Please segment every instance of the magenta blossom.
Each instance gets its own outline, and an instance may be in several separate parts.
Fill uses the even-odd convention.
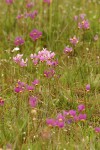
[[[34,90],[34,87],[29,85],[26,85],[26,89],[31,92],[32,91]]]
[[[26,7],[28,8],[32,8],[34,6],[33,2],[28,2],[30,3],[27,3]]]
[[[64,52],[64,53],[68,54],[68,53],[72,52],[72,47],[65,47]]]
[[[49,126],[54,127],[52,126],[56,126],[56,120],[54,119],[47,119],[46,122]]]
[[[23,88],[19,86],[16,86],[14,90],[16,92],[14,93],[19,93],[23,92]]]
[[[51,70],[46,70],[44,71],[44,75],[45,77],[50,78],[54,76],[55,74],[55,70],[53,69],[49,69]]]
[[[17,19],[21,19],[25,16],[22,14],[18,14],[16,18]]]
[[[6,0],[7,5],[8,4],[12,4],[13,2],[13,0]]]
[[[83,104],[79,104],[81,105],[78,105],[78,111],[84,111],[85,110],[85,106]]]
[[[25,60],[23,59],[22,58],[19,64],[21,67],[26,67],[27,65],[28,59],[26,58]]]
[[[75,46],[77,46],[75,45],[79,42],[78,37],[77,39],[75,35],[73,38],[70,38],[70,43]]]
[[[38,13],[38,11],[35,10],[35,11],[28,14],[28,17],[30,17],[32,19],[34,19],[37,16]],[[39,33],[39,32],[38,33]],[[39,34],[38,34],[39,35]]]
[[[21,60],[23,56],[23,54],[17,54],[14,58],[13,56],[13,60],[15,63],[19,63]]]
[[[47,3],[49,4],[53,1],[51,0],[44,0],[44,3]]]
[[[32,30],[30,34],[30,38],[34,41],[38,40],[37,39],[41,38],[42,34],[42,32],[41,32],[36,29]]]
[[[15,46],[18,46],[23,45],[25,41],[23,41],[25,40],[21,38],[23,37],[16,37],[14,42]]]
[[[3,106],[4,105],[4,101],[0,96],[0,106]]]
[[[57,116],[57,120],[60,122],[64,121],[65,119],[65,118],[60,112]]]
[[[90,28],[90,25],[88,20],[83,20],[83,21],[78,23],[78,27],[79,29],[83,29],[86,30]]]
[[[100,133],[100,127],[96,127],[95,130],[96,133]]]
[[[90,91],[90,84],[87,84],[86,86],[86,90],[87,92]]]
[[[58,128],[63,128],[65,124],[64,121],[62,121],[56,120],[56,126],[60,127]]]
[[[31,107],[35,107],[37,104],[37,97],[35,97],[31,96],[29,99],[29,104]]]
[[[23,54],[17,54],[14,58],[13,56],[13,61],[18,64],[19,64],[20,67],[26,67],[27,65],[28,59],[26,57],[25,61],[22,57],[23,57]]]
[[[54,52],[49,51],[45,48],[42,49],[44,50],[39,51],[38,54],[31,54],[30,57],[32,60],[34,64],[35,65],[36,65],[40,62],[41,64],[41,62],[45,62],[46,64],[50,66],[54,66],[54,67],[58,65],[58,61],[56,60],[54,60],[55,54]]]
[[[71,117],[74,117],[76,115],[76,111],[74,110],[70,110],[69,113]]]
[[[84,20],[86,15],[87,14],[81,14],[79,15],[82,21],[83,20]]]
[[[86,114],[79,114],[79,116],[78,116],[80,121],[85,121],[86,119]]]
[[[36,79],[32,82],[33,86],[34,84],[35,86],[39,84],[39,80],[37,79]]]

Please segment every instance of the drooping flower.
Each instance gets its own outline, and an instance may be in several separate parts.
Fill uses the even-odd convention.
[[[84,111],[85,110],[85,106],[83,104],[79,104],[81,105],[78,105],[78,111]]]
[[[18,46],[23,45],[25,41],[24,40],[22,37],[16,37],[14,42],[15,46]]]
[[[38,31],[40,30],[35,29],[31,31],[30,34],[30,38],[34,41],[35,41],[40,38],[41,38],[42,34],[42,32]]]
[[[77,39],[75,35],[73,38],[70,38],[70,43],[75,46],[77,46],[75,45],[79,42],[78,37]]]
[[[31,96],[29,99],[29,104],[31,107],[35,107],[37,104],[37,97],[35,97]]]

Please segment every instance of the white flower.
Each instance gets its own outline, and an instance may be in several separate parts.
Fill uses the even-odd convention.
[[[20,47],[15,47],[12,51],[12,52],[21,50],[18,48]]]

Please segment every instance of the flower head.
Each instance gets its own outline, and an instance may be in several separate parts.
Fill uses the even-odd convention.
[[[0,106],[3,106],[4,105],[4,101],[0,96]]]
[[[75,46],[77,46],[75,45],[79,42],[78,37],[77,39],[75,35],[73,38],[70,38],[70,43]]]
[[[28,14],[28,18],[29,16],[32,20],[33,19],[37,16],[38,12],[36,9],[35,11]],[[38,31],[38,33],[39,33],[39,32]]]
[[[21,38],[23,37],[16,37],[14,42],[15,46],[18,46],[23,45],[25,41],[23,41],[25,40]]]
[[[46,122],[49,126],[54,127],[52,126],[56,126],[56,120],[51,118],[52,119],[47,119]]]
[[[53,0],[44,0],[44,3],[50,4],[52,1]]]
[[[40,38],[41,38],[42,34],[42,32],[38,31],[40,30],[35,29],[33,30],[32,30],[30,34],[30,38],[34,41],[35,41]]]
[[[37,79],[36,79],[32,82],[33,86],[34,84],[35,86],[39,84],[39,80]]]
[[[21,60],[23,56],[23,54],[18,54],[14,57],[13,58],[13,59],[15,63],[19,63]]]
[[[79,29],[83,29],[86,30],[90,28],[90,25],[88,20],[81,20],[83,21],[78,23],[78,27]]]
[[[71,117],[74,117],[76,115],[76,111],[74,110],[70,110],[69,113]]]
[[[68,53],[72,52],[72,47],[65,47],[64,52],[64,53],[68,54]]]
[[[95,131],[96,133],[100,133],[100,127],[95,127]]]
[[[13,2],[13,0],[6,0],[7,5],[8,4],[12,4]]]
[[[33,2],[28,2],[30,3],[27,3],[26,7],[28,8],[32,8],[34,6]]]
[[[86,91],[90,91],[90,84],[87,84],[86,87]]]
[[[85,121],[86,119],[86,114],[79,114],[79,116],[78,116],[80,121]]]
[[[29,99],[29,104],[31,107],[35,107],[37,104],[37,97],[35,97],[31,96]]]
[[[85,106],[83,104],[79,104],[81,105],[78,105],[78,111],[84,111],[85,110]]]

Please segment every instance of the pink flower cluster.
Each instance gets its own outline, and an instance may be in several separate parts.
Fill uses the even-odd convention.
[[[36,65],[40,62],[46,62],[47,65],[51,66],[55,66],[59,63],[55,60],[54,61],[55,53],[47,50],[48,49],[43,48],[43,50],[38,52],[38,54],[31,54],[30,57],[32,60],[34,65]]]
[[[81,121],[85,121],[86,119],[86,114],[84,114],[85,106],[81,104],[78,106],[78,115],[75,110],[63,111],[63,113],[59,113],[56,118],[57,119],[50,118],[52,119],[47,119],[46,122],[49,126],[55,127],[56,126],[60,128],[62,128],[66,126],[66,124],[69,124]]]
[[[78,28],[81,29],[86,30],[90,28],[90,26],[89,21],[85,18],[86,16],[86,14],[81,14],[78,16],[74,16],[75,21],[78,21]]]
[[[26,83],[20,81],[20,79],[17,83],[15,88],[14,89],[15,93],[19,93],[27,91],[31,92],[35,90],[35,87],[39,84],[39,80],[37,79],[35,79],[32,83],[31,85],[26,84]]]
[[[31,31],[30,34],[30,38],[34,41],[35,41],[40,38],[41,38],[42,34],[42,32],[38,31],[40,30],[35,29]]]
[[[17,54],[14,58],[13,56],[13,61],[18,64],[18,65],[22,67],[26,67],[27,65],[28,59],[26,57],[25,61],[22,57],[23,57],[23,54]]]
[[[24,39],[21,37],[16,37],[14,42],[15,46],[19,46],[24,44]]]

